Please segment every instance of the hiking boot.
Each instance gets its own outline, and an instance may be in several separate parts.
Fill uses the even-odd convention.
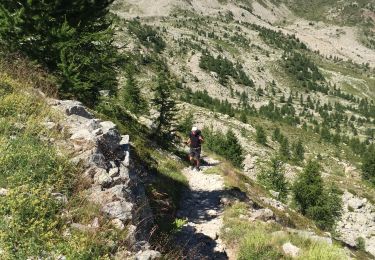
[[[200,172],[199,171],[201,170],[200,167],[196,167],[196,171]]]
[[[191,168],[191,170],[194,170],[195,168],[196,167],[192,165]]]

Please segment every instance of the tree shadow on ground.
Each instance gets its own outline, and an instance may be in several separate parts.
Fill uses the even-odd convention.
[[[194,225],[206,223],[213,220],[223,213],[224,205],[221,201],[222,198],[229,198],[232,200],[236,200],[245,202],[249,200],[246,194],[237,189],[229,189],[206,191],[186,190],[181,203],[181,209],[176,217],[187,219],[187,223],[176,236],[176,244],[180,247],[185,259],[192,260],[199,260],[203,259],[208,260],[220,260],[229,259],[225,251],[216,250],[218,245],[217,240],[217,235],[213,234],[209,236],[198,231]]]

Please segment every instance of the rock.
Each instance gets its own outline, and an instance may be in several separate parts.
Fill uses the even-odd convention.
[[[135,259],[138,260],[150,260],[157,259],[161,258],[161,253],[157,251],[153,250],[147,250],[145,251],[141,251],[136,254]]]
[[[289,242],[288,242],[284,244],[283,244],[282,248],[285,254],[292,257],[293,258],[297,257],[299,255],[300,249]]]
[[[74,133],[73,134],[70,138],[70,139],[75,141],[78,142],[79,140],[83,140],[92,141],[93,139],[93,137],[90,131],[86,129],[81,129]]]
[[[71,226],[71,228],[76,229],[83,232],[93,231],[93,228],[89,226],[84,225],[77,223],[72,223]]]
[[[6,196],[8,194],[8,190],[3,188],[0,188],[0,196]]]
[[[95,217],[90,226],[93,228],[99,228],[100,227],[99,222],[99,221],[98,217]]]
[[[276,191],[271,190],[269,191],[273,197],[278,198],[280,194],[280,192],[276,192]]]
[[[119,173],[119,168],[112,168],[108,171],[110,172],[108,173],[111,178],[112,178],[116,177]]]
[[[116,201],[108,203],[104,206],[102,210],[103,212],[108,214],[111,218],[115,218],[119,219],[123,221],[127,221],[131,219],[132,217],[132,203],[124,201]]]
[[[52,196],[56,198],[55,199],[59,201],[64,204],[65,204],[69,201],[68,200],[67,196],[61,193],[51,193]]]
[[[103,187],[109,187],[111,184],[113,180],[110,176],[104,169],[99,169],[101,170],[97,172],[94,177],[94,182],[102,186]]]
[[[91,119],[93,118],[92,114],[88,112],[81,102],[70,100],[65,100],[58,102],[65,108],[65,112],[68,116],[73,115],[75,115],[89,119]]]
[[[106,168],[107,166],[106,160],[104,156],[100,151],[96,150],[92,155],[90,158],[89,163],[90,163],[102,168]]]
[[[121,220],[119,219],[114,219],[112,220],[111,221],[111,222],[116,228],[120,230],[124,230],[125,226]]]
[[[265,221],[269,220],[274,218],[274,214],[273,211],[267,208],[263,209],[256,210],[252,215],[252,218]]]

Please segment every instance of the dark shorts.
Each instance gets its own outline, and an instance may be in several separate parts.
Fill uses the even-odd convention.
[[[201,150],[200,146],[199,148],[192,148],[191,146],[190,151],[190,156],[196,159],[197,160],[201,159],[200,158]]]

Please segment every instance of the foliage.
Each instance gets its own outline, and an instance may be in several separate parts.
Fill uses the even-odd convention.
[[[98,99],[100,90],[108,90],[114,92],[117,84],[115,67],[118,60],[118,53],[112,44],[113,38],[113,32],[111,28],[111,23],[106,17],[110,0],[81,1],[67,1],[58,0],[46,2],[40,1],[17,1],[5,0],[0,3],[0,36],[10,52],[19,52],[42,64],[59,77],[61,86],[60,93],[65,98],[77,98],[90,105],[95,105]]]
[[[127,25],[129,32],[135,35],[141,42],[144,46],[151,48],[153,48],[154,51],[158,53],[162,52],[166,47],[166,43],[165,42],[155,29],[154,29],[150,26],[149,25],[141,24],[139,20],[135,19],[131,21],[127,23]]]
[[[304,170],[297,178],[293,186],[293,192],[296,203],[303,214],[315,220],[318,226],[324,229],[328,229],[332,228],[336,220],[341,214],[341,199],[336,188],[331,187],[330,189],[324,188],[323,180],[320,173],[320,165],[315,161],[309,161]]]
[[[221,235],[224,241],[238,252],[238,259],[265,259],[269,260],[284,259],[290,259],[290,257],[283,252],[282,245],[289,242],[301,249],[299,256],[295,259],[306,260],[312,260],[321,259],[328,260],[333,259],[335,260],[348,259],[344,250],[340,247],[323,242],[312,241],[304,237],[286,232],[279,225],[266,224],[262,222],[251,222],[240,217],[247,213],[248,209],[246,203],[237,203],[227,208],[224,213],[224,225],[222,229]]]
[[[362,175],[364,179],[369,180],[375,184],[375,146],[373,145],[372,145],[365,154],[363,158],[362,165],[361,170],[362,168]]]
[[[279,192],[279,196],[278,199],[285,200],[287,196],[288,192],[288,183],[285,177],[285,170],[283,164],[283,163],[280,159],[276,158],[271,158],[268,169],[259,174],[258,177],[261,183],[269,189]]]
[[[244,159],[243,150],[237,138],[232,130],[228,130],[225,135],[220,132],[216,133],[211,130],[213,129],[204,129],[205,142],[206,142],[208,149],[224,157],[233,163],[236,167],[241,167]]]
[[[165,72],[159,72],[157,80],[157,85],[154,89],[154,97],[152,100],[153,105],[155,106],[158,112],[158,116],[155,121],[155,134],[159,137],[159,141],[166,142],[171,141],[173,137],[171,133],[174,129],[175,125],[175,117],[177,109],[175,100],[173,98],[173,90],[175,87],[171,80]]]
[[[1,259],[56,258],[61,253],[69,259],[104,259],[111,251],[112,247],[108,245],[108,240],[121,241],[119,232],[106,224],[106,220],[101,218],[99,212],[94,215],[99,217],[103,228],[95,232],[85,232],[70,230],[69,222],[86,223],[92,219],[84,219],[84,214],[80,214],[88,203],[81,199],[79,204],[73,204],[78,196],[76,192],[80,181],[77,177],[78,167],[72,165],[67,157],[53,147],[47,140],[53,138],[59,142],[63,136],[53,129],[47,130],[43,124],[47,118],[57,123],[57,117],[44,102],[42,97],[34,91],[24,82],[18,82],[0,74],[0,85],[7,86],[5,90],[0,92],[0,154],[3,154],[0,158],[0,187],[8,190],[7,195],[0,197],[0,247],[2,251]],[[63,236],[63,232],[70,232],[72,236]],[[68,215],[61,214],[66,210],[72,213]],[[64,202],[66,197],[68,203]]]
[[[234,116],[236,111],[232,106],[227,100],[223,101],[218,100],[220,99],[213,98],[209,96],[207,90],[192,92],[192,90],[188,88],[185,92],[181,98],[184,101],[198,106],[207,108],[213,111],[216,111],[233,117]]]
[[[127,81],[124,87],[121,91],[123,98],[125,108],[126,107],[132,112],[136,114],[140,114],[141,113],[146,109],[147,105],[146,101],[145,101],[141,95],[141,91],[134,77],[133,73],[129,73],[128,76]]]
[[[366,243],[364,238],[362,237],[358,237],[356,240],[356,247],[360,250],[364,251],[366,247]]]
[[[256,129],[256,139],[257,143],[264,145],[266,145],[267,141],[267,139],[266,134],[264,130],[261,126],[257,126]]]
[[[294,144],[293,145],[293,158],[298,162],[302,162],[304,159],[304,154],[305,152],[302,141],[300,140],[299,140]]]
[[[290,148],[288,138],[284,136],[281,140],[280,143],[279,152],[281,157],[285,160],[289,160],[291,156],[290,152]]]
[[[219,55],[217,58],[213,57],[210,53],[203,53],[200,60],[199,66],[203,69],[209,71],[216,72],[219,78],[219,82],[223,85],[226,85],[228,81],[228,76],[231,76],[237,83],[252,87],[254,84],[252,80],[248,78],[246,74],[243,70],[241,65],[239,64],[234,65],[233,63],[226,58]]]
[[[187,135],[191,130],[193,126],[194,120],[193,122],[194,118],[193,113],[190,112],[190,113],[183,118],[179,125],[179,130],[183,133]]]

